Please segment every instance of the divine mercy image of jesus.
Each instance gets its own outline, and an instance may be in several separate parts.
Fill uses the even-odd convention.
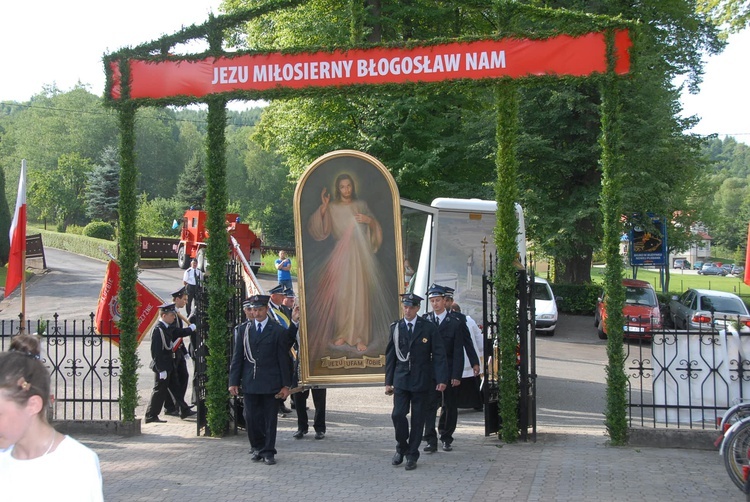
[[[324,374],[336,373],[335,368],[350,374],[366,368],[362,362],[365,358],[376,359],[385,353],[388,325],[397,318],[398,270],[395,246],[396,241],[392,197],[386,181],[351,164],[333,163],[334,169],[324,169],[319,176],[307,179],[309,209],[301,213],[305,314],[305,332],[311,370],[322,369]],[[356,360],[360,362],[332,366],[333,370],[325,371],[329,360]],[[372,362],[372,370],[383,371]],[[322,173],[331,170],[328,176]]]

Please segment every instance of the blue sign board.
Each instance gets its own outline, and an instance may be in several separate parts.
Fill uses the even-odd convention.
[[[637,223],[637,217],[629,233],[630,247],[630,262],[631,266],[663,266],[667,264],[667,243],[666,222],[658,217],[649,215],[652,226],[648,228]]]

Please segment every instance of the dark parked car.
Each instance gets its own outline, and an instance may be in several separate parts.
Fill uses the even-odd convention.
[[[704,262],[700,261],[696,261],[694,265],[693,266],[693,270],[701,270],[704,264]]]
[[[704,265],[701,270],[698,271],[698,274],[705,275],[713,275],[726,276],[728,272],[724,268],[711,265]]]
[[[733,265],[730,274],[737,276],[743,276],[744,274],[745,268],[742,266]]]
[[[690,270],[691,266],[690,262],[686,259],[680,259],[675,259],[674,261],[673,268],[675,269]]]

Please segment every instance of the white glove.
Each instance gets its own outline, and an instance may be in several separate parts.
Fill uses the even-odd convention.
[[[159,379],[161,380],[165,380],[167,377],[167,372],[165,371],[161,371],[159,374]]]
[[[196,331],[197,327],[195,324],[190,324],[189,327],[192,331]]]

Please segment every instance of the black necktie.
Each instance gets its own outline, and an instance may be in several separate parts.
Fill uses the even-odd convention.
[[[257,333],[260,334],[261,334],[262,330],[262,325],[261,323],[257,323]]]
[[[413,326],[411,322],[407,323],[409,335],[412,335],[413,333]]]

